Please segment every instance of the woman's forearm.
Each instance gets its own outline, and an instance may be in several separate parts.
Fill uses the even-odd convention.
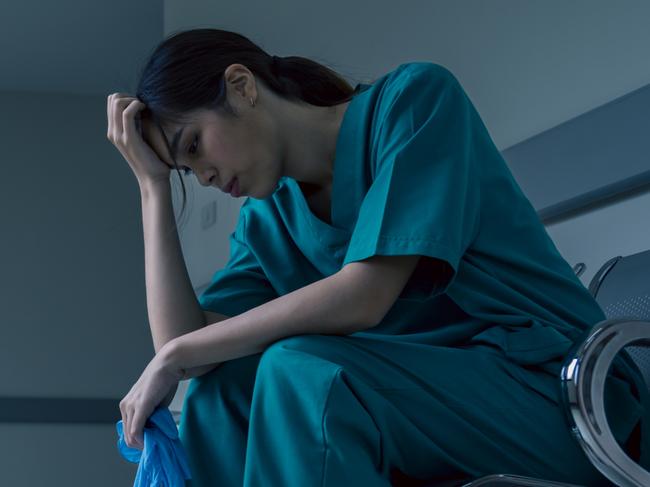
[[[166,344],[173,339],[205,326],[205,315],[200,307],[191,284],[182,253],[173,213],[170,182],[152,184],[140,183],[142,205],[145,257],[146,294],[148,314],[154,346],[156,354]]]
[[[272,343],[282,338],[302,334],[336,334],[343,335],[366,329],[373,325],[364,312],[367,297],[362,289],[343,272],[339,272],[270,301],[241,314],[207,326],[174,339],[170,345],[174,362],[179,368],[186,369],[207,364],[226,361],[262,352]]]

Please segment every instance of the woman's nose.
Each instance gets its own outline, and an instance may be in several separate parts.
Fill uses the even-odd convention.
[[[202,186],[207,187],[212,185],[213,180],[215,176],[213,174],[212,176],[202,175],[199,179],[200,182]]]

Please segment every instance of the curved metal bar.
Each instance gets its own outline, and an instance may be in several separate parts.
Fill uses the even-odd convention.
[[[594,276],[593,276],[588,289],[592,296],[596,297],[599,289],[608,272],[624,257],[621,256],[615,256],[604,263]]]
[[[576,277],[579,277],[584,272],[586,268],[586,264],[585,264],[582,262],[578,263],[573,267],[574,274],[575,272]]]
[[[598,322],[587,334],[587,338],[575,344],[565,358],[561,373],[563,406],[572,432],[596,468],[615,484],[626,487],[646,487],[650,485],[650,473],[632,460],[619,446],[612,434],[606,417],[604,403],[604,389],[608,371],[616,355],[626,346],[632,343],[641,341],[645,345],[650,345],[650,322],[640,320],[630,317],[619,317]]]

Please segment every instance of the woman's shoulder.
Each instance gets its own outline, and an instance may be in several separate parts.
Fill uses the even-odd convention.
[[[437,96],[448,87],[458,88],[460,84],[454,74],[444,66],[433,62],[415,61],[401,64],[385,76],[382,84],[381,103],[385,106],[391,106],[397,98],[414,98],[414,100],[422,100],[431,95]]]
[[[374,145],[379,143],[378,137],[386,136],[396,124],[411,124],[428,119],[431,112],[443,95],[453,93],[455,96],[463,91],[453,73],[444,66],[433,62],[416,61],[401,64],[392,71],[386,74],[381,81],[375,107],[375,116],[374,120],[377,127],[373,141]]]

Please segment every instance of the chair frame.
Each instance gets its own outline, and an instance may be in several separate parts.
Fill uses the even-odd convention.
[[[609,369],[616,355],[625,347],[634,343],[644,346],[650,345],[650,322],[632,318],[620,317],[599,322],[590,330],[585,340],[575,344],[567,355],[561,373],[563,406],[572,431],[592,463],[600,472],[617,485],[627,487],[642,487],[650,485],[650,473],[632,460],[621,448],[611,433],[606,416],[604,402],[605,381]]]
[[[643,346],[650,346],[650,322],[628,317],[620,317],[601,321],[585,332],[586,338],[577,341],[568,352],[561,369],[562,405],[568,426],[593,465],[610,481],[621,487],[650,487],[650,473],[633,461],[621,448],[614,437],[607,421],[604,403],[605,380],[610,367],[617,354],[625,347],[634,343]],[[533,487],[579,487],[574,484],[560,483],[527,477],[505,474],[486,476],[462,485],[462,487],[491,487],[510,486]]]

